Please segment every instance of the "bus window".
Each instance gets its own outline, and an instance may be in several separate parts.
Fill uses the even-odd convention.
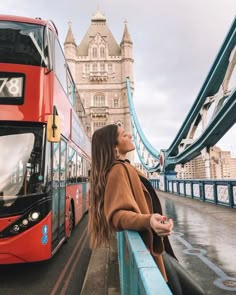
[[[56,38],[55,43],[55,70],[57,77],[65,92],[66,94],[67,92],[67,85],[66,68],[66,63],[64,55],[58,40]]]
[[[45,172],[44,176],[46,192],[51,189],[52,179],[52,175],[51,158],[51,143],[47,142],[45,154]]]
[[[67,170],[67,181],[68,183],[72,183],[76,181],[76,153],[74,149],[70,147],[68,149],[68,153]]]
[[[47,56],[45,56],[45,52],[43,46],[43,26],[34,24],[4,21],[0,21],[0,63],[26,64],[27,65],[40,66],[47,67]]]
[[[22,134],[14,134],[2,136],[0,137],[1,163],[2,163],[0,171],[0,190],[6,198],[9,196],[14,196],[18,194],[23,184],[25,172],[26,172],[26,165],[30,158],[31,153],[33,149],[34,143],[34,134],[30,133],[26,133]]]
[[[76,173],[76,177],[78,182],[82,181],[82,159],[80,155],[78,153],[77,156],[77,162],[76,169],[77,167]]]
[[[74,105],[75,107],[75,86],[73,82],[69,71],[67,71],[67,91],[68,97],[73,107]]]
[[[0,191],[2,198],[4,201],[4,206],[11,206],[19,196],[23,195],[36,193],[38,191],[42,191],[42,184],[43,176],[40,175],[40,170],[43,164],[42,161],[42,144],[43,128],[27,127],[8,125],[0,128],[0,151],[1,149],[0,160],[1,167],[0,174]]]
[[[84,158],[82,158],[82,173],[84,181],[87,181],[89,176],[90,166],[90,164],[88,160]]]

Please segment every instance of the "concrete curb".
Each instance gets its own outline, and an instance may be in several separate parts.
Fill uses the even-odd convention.
[[[119,275],[119,271],[117,249],[117,242],[115,237],[113,237],[110,242],[109,246],[96,249],[93,250],[92,253],[81,292],[80,295],[120,295]]]
[[[101,248],[93,250],[85,278],[81,293],[79,294],[84,295],[103,295],[107,294],[107,278],[108,258],[109,248]]]

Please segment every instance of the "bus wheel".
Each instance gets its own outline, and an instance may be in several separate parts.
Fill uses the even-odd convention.
[[[67,239],[69,239],[72,233],[74,226],[74,213],[72,203],[70,203],[69,212],[69,230],[68,234]]]

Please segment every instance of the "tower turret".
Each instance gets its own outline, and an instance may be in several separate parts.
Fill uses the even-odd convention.
[[[69,26],[66,38],[64,44],[64,50],[66,58],[70,68],[71,72],[73,76],[74,77],[75,77],[75,73],[76,55],[76,44],[74,36],[72,30],[72,24],[70,20],[69,22]]]
[[[127,21],[125,21],[125,26],[123,35],[121,43],[120,42],[122,61],[121,59],[122,65],[122,80],[125,81],[127,76],[128,77],[129,77],[132,84],[133,80],[133,52],[132,54],[133,45],[128,29],[127,25]]]

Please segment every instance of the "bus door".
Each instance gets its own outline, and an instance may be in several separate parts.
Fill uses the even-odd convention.
[[[66,180],[65,176],[66,176],[65,170],[66,164],[66,150],[67,146],[66,141],[62,140],[58,143],[52,143],[53,158],[52,168],[53,166],[53,174],[52,209],[52,215],[53,213],[52,222],[52,246],[54,250],[65,235],[65,208]]]

